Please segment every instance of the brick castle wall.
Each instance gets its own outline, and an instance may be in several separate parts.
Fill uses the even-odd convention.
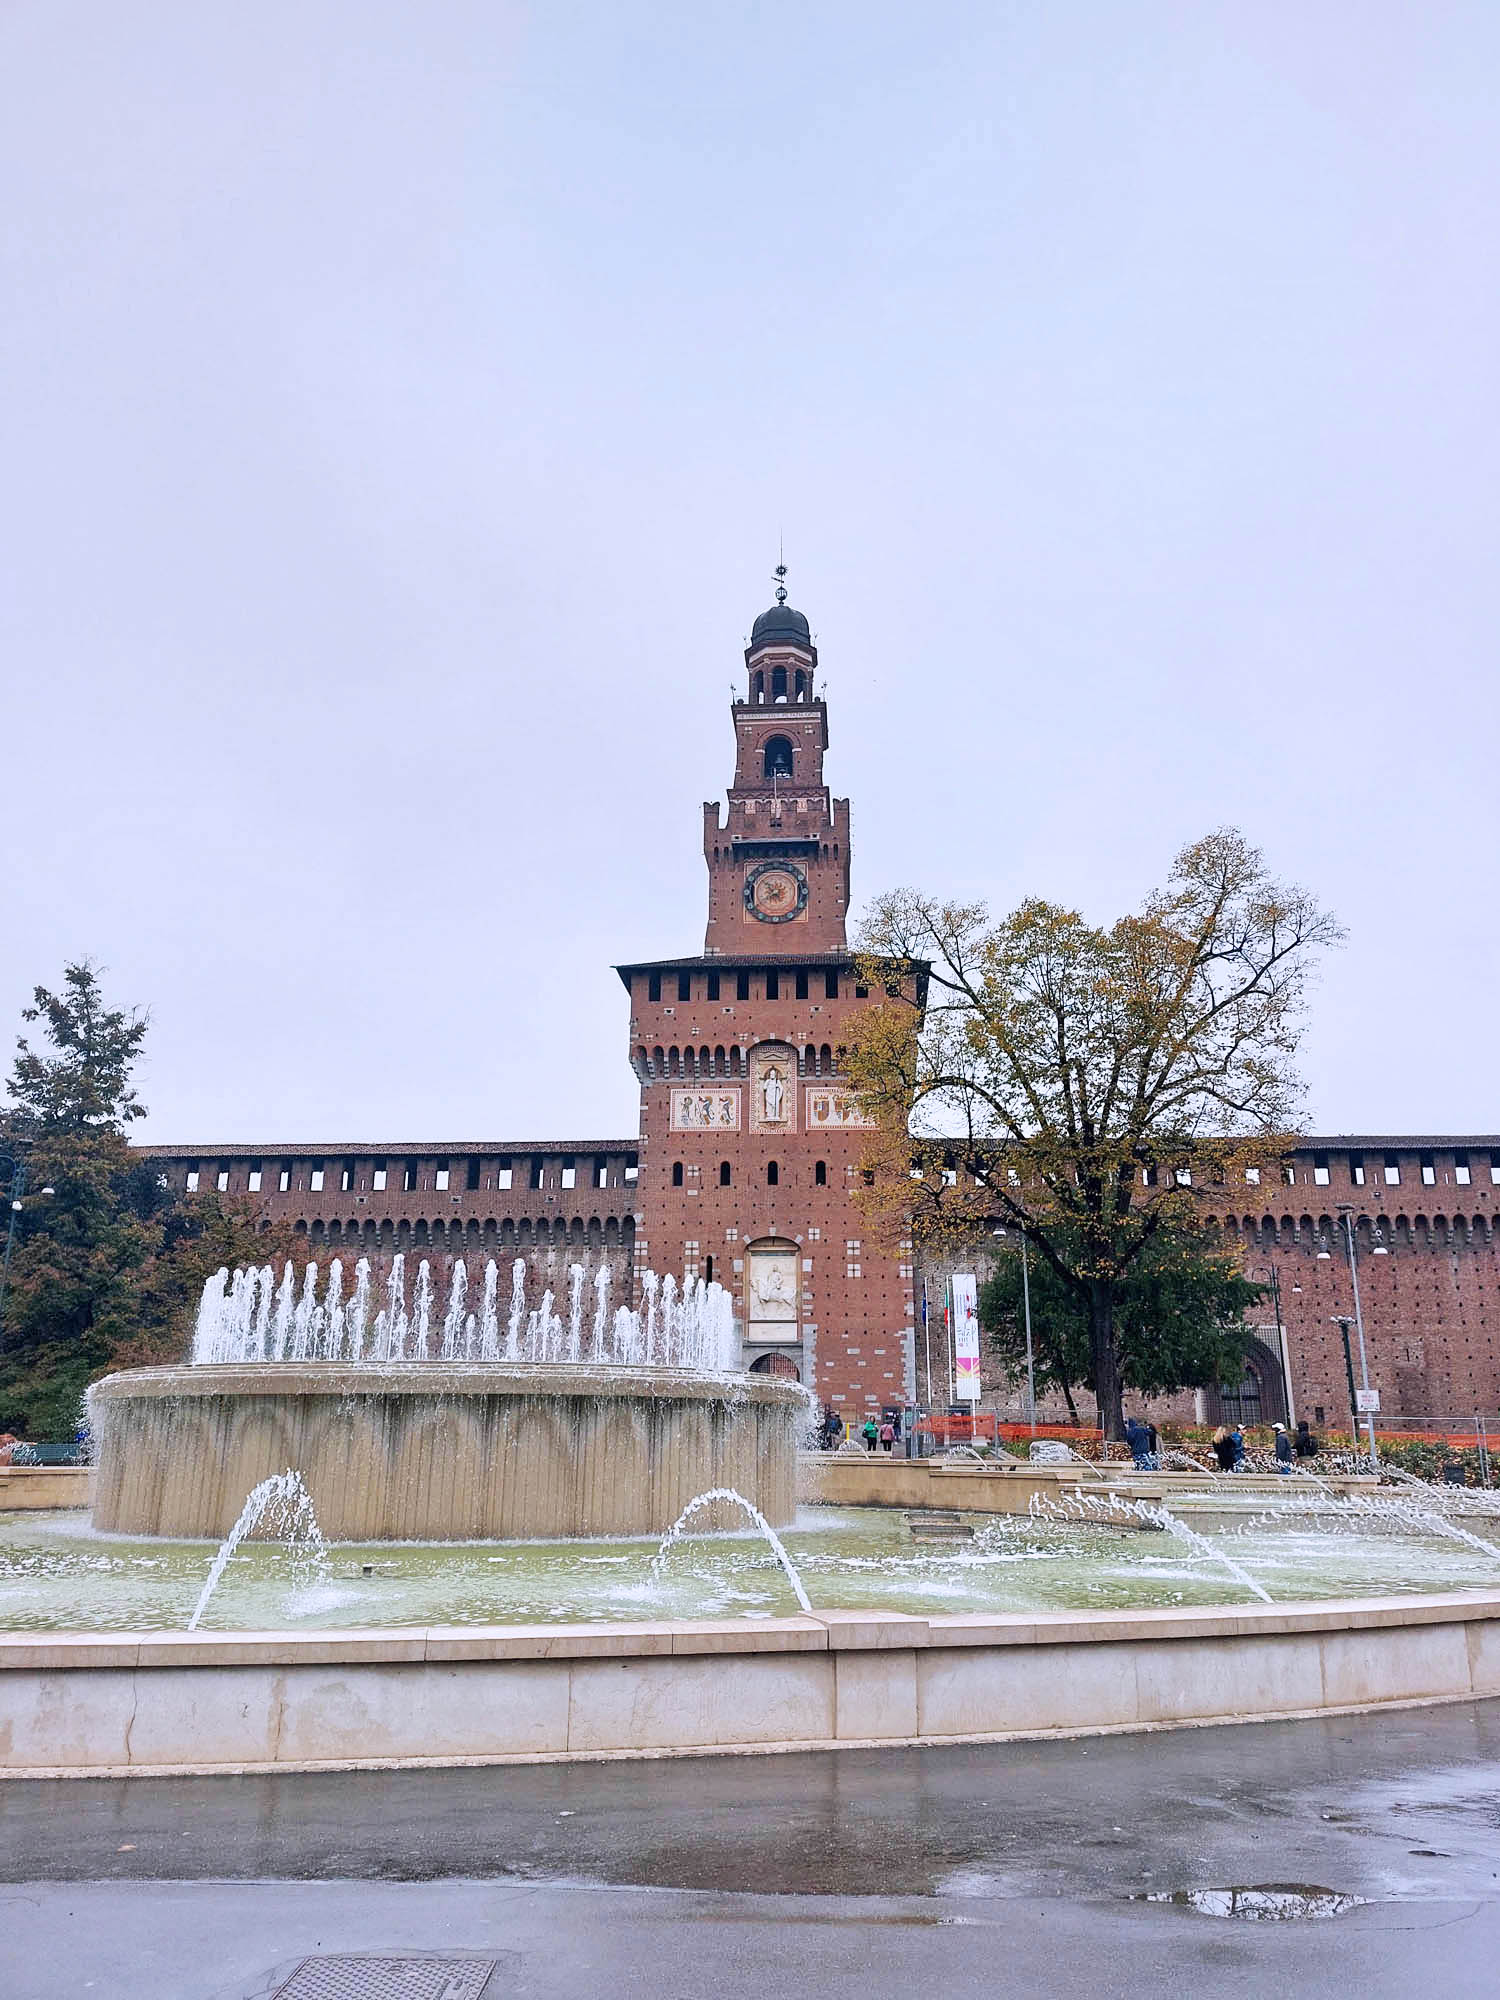
[[[220,1187],[305,1234],[310,1259],[369,1257],[382,1277],[395,1253],[429,1261],[441,1283],[461,1255],[469,1269],[525,1257],[533,1299],[545,1283],[562,1293],[569,1263],[609,1261],[620,1299],[645,1267],[717,1280],[733,1293],[748,1366],[795,1373],[849,1417],[927,1394],[927,1350],[918,1310],[924,1279],[931,1313],[934,1401],[946,1401],[942,1282],[955,1263],[984,1275],[993,1238],[965,1258],[914,1265],[911,1247],[879,1244],[858,1204],[862,1133],[843,1100],[837,1054],[851,1017],[872,1000],[856,988],[845,932],[850,890],[850,810],[822,781],[830,730],[807,620],[788,608],[780,591],[777,610],[761,615],[745,657],[747,698],[730,704],[736,756],[726,806],[705,804],[701,823],[709,906],[702,954],[616,967],[629,995],[629,1054],[640,1085],[640,1131],[629,1140],[146,1148],[175,1186]],[[1239,1247],[1252,1276],[1278,1271],[1297,1412],[1333,1423],[1348,1409],[1341,1342],[1330,1315],[1353,1310],[1336,1203],[1348,1200],[1355,1214],[1370,1373],[1389,1416],[1449,1420],[1500,1407],[1495,1209],[1500,1197],[1500,1139],[1343,1138],[1308,1141],[1278,1185],[1204,1191],[1203,1213]],[[1278,1336],[1264,1307],[1248,1367],[1268,1416],[1282,1414]],[[1217,1390],[1160,1404],[1173,1416],[1217,1415]],[[1024,1385],[993,1381],[986,1401],[1013,1416],[1024,1407]]]

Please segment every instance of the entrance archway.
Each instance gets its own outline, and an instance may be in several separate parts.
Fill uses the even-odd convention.
[[[790,1356],[783,1354],[766,1354],[758,1357],[750,1366],[750,1371],[800,1382],[800,1372]]]

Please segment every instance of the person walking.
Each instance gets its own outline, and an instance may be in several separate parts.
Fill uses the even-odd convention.
[[[1152,1469],[1151,1434],[1147,1426],[1134,1416],[1125,1420],[1125,1439],[1132,1454],[1135,1470],[1146,1471]]]
[[[1231,1470],[1237,1472],[1242,1469],[1245,1461],[1245,1443],[1242,1427],[1237,1419],[1229,1431],[1233,1449],[1233,1458]]]
[[[1274,1445],[1278,1474],[1288,1475],[1292,1472],[1293,1442],[1283,1423],[1277,1422],[1274,1426]]]
[[[878,1441],[878,1429],[873,1417],[869,1417],[862,1428],[862,1434],[868,1452],[872,1453],[876,1450]]]
[[[879,1438],[882,1450],[888,1454],[892,1453],[895,1440],[895,1429],[891,1422],[887,1421],[880,1426],[879,1433]]]
[[[1298,1420],[1295,1442],[1295,1450],[1298,1458],[1308,1458],[1316,1456],[1320,1448],[1319,1441],[1311,1435],[1307,1419]]]
[[[1217,1463],[1218,1470],[1223,1473],[1233,1472],[1235,1460],[1233,1440],[1227,1427],[1220,1425],[1213,1434],[1212,1447]]]

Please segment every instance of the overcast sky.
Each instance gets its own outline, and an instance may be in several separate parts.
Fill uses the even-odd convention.
[[[701,804],[730,778],[729,695],[784,532],[792,601],[812,618],[831,705],[830,781],[853,800],[855,903],[899,882],[1010,904],[1043,893],[1105,920],[1140,901],[1187,839],[1232,821],[1343,916],[1350,939],[1323,974],[1305,1047],[1311,1121],[1323,1130],[1493,1133],[1500,1128],[1496,620],[1500,7],[1405,0],[1091,0],[753,5],[262,0],[255,6],[11,0],[0,9],[0,353],[6,865],[0,1016],[6,1047],[31,987],[92,954],[118,1000],[151,1007],[146,1136],[182,1143],[621,1136],[636,1128],[619,960],[702,949]]]

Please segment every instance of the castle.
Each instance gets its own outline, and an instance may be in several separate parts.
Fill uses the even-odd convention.
[[[929,1400],[947,1400],[942,1267],[920,1267],[910,1246],[875,1243],[856,1197],[863,1131],[835,1064],[848,1021],[873,998],[857,981],[846,929],[850,892],[850,806],[823,781],[830,732],[809,625],[778,584],[775,605],[756,619],[745,655],[745,697],[731,703],[736,759],[726,807],[705,803],[701,833],[710,894],[702,951],[616,967],[629,1002],[628,1050],[641,1090],[635,1136],[557,1140],[468,1138],[378,1143],[147,1146],[171,1185],[258,1200],[267,1219],[291,1220],[315,1259],[428,1259],[435,1269],[523,1258],[537,1281],[562,1289],[570,1263],[611,1264],[616,1298],[628,1296],[644,1267],[718,1281],[734,1296],[747,1368],[797,1377],[846,1418]],[[1310,1139],[1286,1162],[1282,1181],[1207,1201],[1215,1225],[1242,1248],[1249,1275],[1277,1284],[1252,1332],[1243,1381],[1157,1405],[1161,1415],[1344,1422],[1350,1397],[1337,1315],[1353,1312],[1345,1210],[1350,1214],[1372,1381],[1382,1391],[1382,1419],[1468,1424],[1500,1396],[1500,1137],[1346,1136]],[[1022,1393],[1004,1383],[986,1401],[1019,1416]],[[984,1269],[982,1242],[962,1266]]]

